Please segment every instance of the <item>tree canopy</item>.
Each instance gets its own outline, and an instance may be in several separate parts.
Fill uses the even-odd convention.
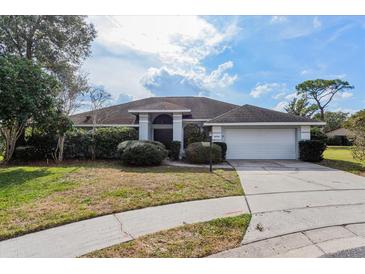
[[[308,80],[296,86],[297,94],[304,96],[309,99],[314,101],[317,105],[320,112],[320,120],[324,122],[324,113],[326,108],[332,100],[336,94],[349,89],[355,88],[346,81],[339,79],[330,80],[320,79],[315,80]]]
[[[334,112],[326,111],[324,114],[324,120],[326,123],[326,125],[324,127],[324,132],[327,132],[343,127],[344,122],[347,120],[349,113],[341,112],[342,111]],[[314,115],[314,119],[320,120],[320,113],[318,113]]]
[[[286,112],[299,116],[306,117],[312,117],[313,115],[318,109],[317,105],[313,104],[310,103],[306,97],[301,97],[297,98],[293,98],[293,100],[289,102],[287,106],[284,108]]]
[[[0,16],[0,53],[16,54],[17,56],[29,59],[36,60],[38,64],[52,71],[58,70],[60,66],[66,64],[78,65],[91,53],[90,44],[96,36],[96,32],[93,25],[86,22],[84,16],[64,16],[42,15],[20,16],[12,15],[10,16]]]
[[[47,118],[54,109],[57,103],[56,98],[59,88],[59,83],[55,78],[44,72],[42,68],[30,60],[13,56],[0,56],[0,130],[6,144],[5,151],[5,160],[9,162],[15,147],[15,143],[27,124],[31,121],[40,121]]]
[[[365,110],[362,110],[352,115],[344,124],[345,128],[350,129],[353,140],[353,150],[352,148],[353,155],[355,159],[364,160],[365,160]]]

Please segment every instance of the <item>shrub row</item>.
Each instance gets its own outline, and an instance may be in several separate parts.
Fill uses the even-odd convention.
[[[332,137],[329,137],[327,140],[327,145],[334,146],[351,146],[352,144],[352,143],[348,138],[340,136],[336,136]]]
[[[76,129],[66,134],[64,146],[64,159],[90,159],[92,155],[92,150],[94,148],[96,159],[118,159],[119,157],[117,150],[118,144],[126,140],[135,140],[138,138],[136,129],[124,127],[126,128],[100,128],[96,129],[94,135],[90,130]],[[57,137],[48,135],[36,134],[32,134],[26,141],[24,146],[17,147],[14,155],[14,159],[24,161],[37,160],[52,159],[52,154],[55,150],[57,145]]]

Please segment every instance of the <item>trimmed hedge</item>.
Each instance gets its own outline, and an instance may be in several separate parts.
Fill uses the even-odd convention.
[[[207,141],[207,135],[205,131],[201,129],[198,125],[194,124],[187,124],[184,128],[184,147],[187,147],[189,144],[197,142],[202,142]]]
[[[38,151],[36,147],[32,146],[19,146],[15,148],[14,153],[12,159],[12,161],[21,162],[32,161],[37,160],[41,160],[45,159],[45,155]]]
[[[216,144],[220,146],[222,151],[222,160],[225,160],[226,159],[227,145],[225,142],[214,142],[214,144]]]
[[[130,128],[122,127],[120,128],[116,127],[114,128],[98,128],[95,132],[94,141],[95,153],[96,159],[117,159],[119,155],[117,153],[117,148],[118,144],[126,140],[137,140],[137,132],[134,128]]]
[[[304,161],[313,162],[319,162],[323,160],[323,152],[324,152],[326,148],[326,144],[324,142],[317,140],[304,140],[299,142],[299,144],[300,160]]]
[[[14,161],[35,161],[49,159],[53,159],[52,155],[55,151],[57,144],[57,140],[55,136],[50,135],[40,134],[35,132],[30,136],[25,138],[21,143],[21,145],[17,145],[14,152],[12,159]]]
[[[118,147],[120,153],[121,151],[121,158],[122,162],[126,165],[141,166],[149,166],[160,165],[162,161],[166,158],[168,153],[162,144],[158,142],[148,141],[133,141],[128,143],[124,142],[126,144],[120,144]]]
[[[170,147],[170,151],[169,156],[171,160],[179,160],[181,146],[181,142],[179,141],[172,141]]]
[[[210,143],[208,142],[194,142],[196,143],[189,144],[185,152],[187,160],[191,163],[201,164],[205,164],[209,163],[210,159]],[[217,163],[222,162],[222,150],[220,146],[216,144],[212,144],[212,161],[213,163]]]
[[[343,136],[336,136],[332,137],[329,137],[327,141],[327,145],[334,146],[348,146],[352,145],[350,140],[347,137]]]
[[[93,142],[92,141],[91,131],[87,131],[83,129],[76,129],[72,131],[67,133],[65,138],[64,149],[64,159],[90,159],[91,157],[91,147]]]

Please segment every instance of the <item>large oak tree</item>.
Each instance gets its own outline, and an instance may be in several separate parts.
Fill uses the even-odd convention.
[[[87,22],[85,16],[57,16],[35,15],[33,16],[0,16],[0,54],[5,53],[14,55],[34,61],[48,72],[59,80],[60,86],[60,93],[57,95],[60,102],[60,109],[63,114],[62,118],[66,117],[77,108],[77,100],[80,94],[87,90],[87,81],[86,76],[79,72],[79,68],[86,57],[90,56],[91,50],[91,43],[97,35],[93,25]],[[64,134],[60,131],[58,143],[58,160],[62,160],[63,156],[63,152]]]

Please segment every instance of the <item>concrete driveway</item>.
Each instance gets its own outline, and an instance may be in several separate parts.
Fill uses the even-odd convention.
[[[314,164],[297,161],[275,160],[266,161],[262,160],[235,160],[230,162],[236,169],[242,182],[248,204],[253,216],[248,230],[242,244],[250,243],[283,235],[326,227],[360,223],[365,222],[365,178],[345,172]]]

